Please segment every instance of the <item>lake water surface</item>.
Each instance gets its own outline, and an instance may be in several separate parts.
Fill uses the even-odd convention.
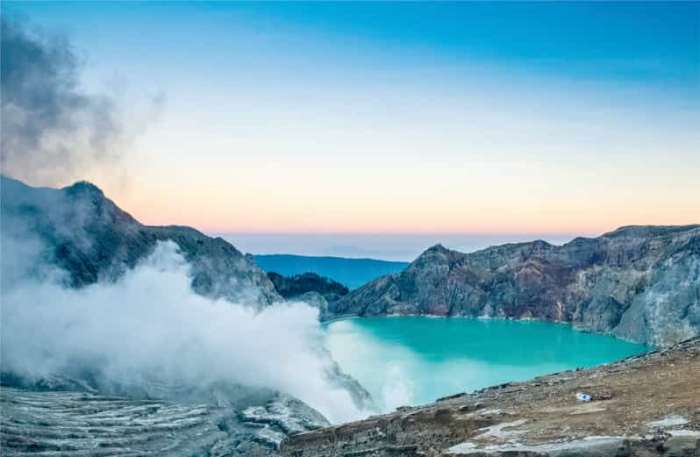
[[[379,317],[375,318],[356,318],[330,322],[326,328],[326,345],[342,368],[368,389],[381,409],[387,411],[399,406],[427,403],[443,396],[477,389],[510,381],[525,380],[540,375],[580,367],[589,367],[613,361],[646,351],[647,347],[606,336],[578,331],[567,325],[535,321],[486,320],[458,318],[402,317]]]

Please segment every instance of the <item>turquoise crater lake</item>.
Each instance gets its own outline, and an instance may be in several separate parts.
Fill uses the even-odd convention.
[[[646,346],[623,341],[609,336],[578,331],[567,325],[537,321],[486,320],[458,318],[402,317],[374,317],[339,320],[329,323],[326,328],[326,346],[342,369],[357,379],[372,395],[379,408],[388,411],[402,405],[416,405],[430,402],[440,397],[473,390],[510,381],[526,380],[535,376],[581,367],[589,367],[618,360],[648,350]]]

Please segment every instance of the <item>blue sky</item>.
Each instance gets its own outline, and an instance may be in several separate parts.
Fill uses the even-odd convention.
[[[456,64],[480,61],[578,78],[633,80],[698,89],[699,5],[694,2],[657,3],[649,2],[510,3],[370,2],[360,3],[321,3],[151,2],[4,2],[6,11],[21,11],[37,23],[61,27],[78,38],[77,45],[108,59],[123,58],[130,48],[128,67],[137,67],[183,55],[191,57],[200,52],[202,61],[213,62],[212,56],[231,51],[239,52],[247,40],[267,36],[267,45],[283,47],[275,50],[275,60],[282,58],[281,51],[314,52],[344,64],[369,52],[389,58],[392,65],[427,63],[424,59],[444,60]],[[344,55],[338,55],[338,45],[344,45]],[[249,54],[255,54],[256,48],[248,48]]]
[[[92,90],[116,92],[137,119],[154,96],[166,100],[157,120],[145,126],[125,155],[127,179],[115,184],[104,170],[94,170],[86,177],[99,182],[117,201],[146,222],[191,224],[216,233],[391,233],[542,234],[599,233],[625,224],[698,222],[700,153],[700,3],[412,3],[50,2],[3,2],[4,11],[25,16],[31,25],[68,36],[84,62],[83,83]]]

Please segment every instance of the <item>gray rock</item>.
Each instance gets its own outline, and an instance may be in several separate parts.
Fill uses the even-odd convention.
[[[298,300],[306,303],[318,309],[319,311],[319,318],[324,321],[328,316],[328,302],[324,296],[319,293],[315,291],[310,291],[292,298],[290,300]]]
[[[273,272],[267,272],[268,276],[273,283],[278,293],[283,297],[289,299],[293,299],[310,292],[314,292],[322,297],[327,301],[335,301],[349,292],[347,288],[341,284],[328,278],[309,272],[292,276],[286,276]]]
[[[331,318],[348,315],[425,314],[433,315],[523,319],[531,318],[570,323],[585,329],[613,334],[622,338],[654,345],[666,346],[700,334],[700,225],[683,226],[636,226],[624,227],[597,238],[577,238],[561,246],[555,246],[542,241],[502,245],[467,254],[449,250],[440,245],[433,246],[422,254],[402,272],[380,278],[329,304],[327,316]]]
[[[292,432],[312,430],[327,424],[319,414],[301,402],[285,397],[275,396],[262,406],[260,417],[255,420],[246,417],[226,401],[216,405],[210,401],[203,402],[129,397],[77,391],[47,391],[27,390],[4,386],[0,391],[0,407],[2,411],[0,433],[0,446],[3,455],[12,456],[35,455],[50,455],[58,457],[127,455],[132,456],[154,455],[183,456],[205,455],[212,456],[269,457],[278,456],[279,440]],[[275,436],[277,441],[268,438]]]
[[[118,207],[95,186],[84,181],[62,189],[38,188],[31,187],[11,178],[1,177],[2,241],[5,261],[16,262],[15,240],[25,242],[33,233],[38,242],[38,256],[48,264],[56,265],[67,273],[66,284],[72,287],[83,287],[101,280],[113,280],[126,270],[151,253],[158,241],[171,240],[177,243],[182,254],[192,267],[192,287],[197,293],[214,298],[224,298],[232,301],[263,306],[281,300],[268,276],[233,246],[221,238],[211,238],[192,228],[180,226],[145,226]],[[4,264],[2,273],[15,270]],[[3,281],[12,281],[13,277],[3,277]],[[22,270],[19,275],[28,273]]]

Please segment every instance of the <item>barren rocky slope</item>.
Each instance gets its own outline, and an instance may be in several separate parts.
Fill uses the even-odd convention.
[[[204,383],[196,389],[159,380],[128,383],[103,376],[99,363],[82,360],[69,370],[38,377],[21,375],[13,371],[3,362],[0,367],[0,455],[181,455],[276,456],[278,443],[288,433],[329,424],[323,416],[300,401],[278,392],[230,383],[214,386]],[[2,294],[26,279],[60,279],[66,287],[79,289],[97,282],[113,281],[153,252],[158,241],[174,241],[191,267],[191,284],[194,291],[203,295],[261,308],[282,299],[265,273],[232,245],[220,238],[211,238],[189,227],[147,227],[119,208],[94,185],[83,182],[61,189],[35,188],[6,177],[0,177],[0,260],[2,264]],[[357,382],[334,365],[326,375],[361,401],[369,401],[368,395]],[[7,345],[3,336],[3,351],[22,351],[20,347]]]
[[[662,346],[671,344],[700,334],[700,225],[684,226],[636,226],[624,227],[597,238],[577,238],[559,247],[542,241],[497,246],[466,254],[450,250],[438,245],[427,250],[402,272],[383,277],[351,292],[329,306],[329,316],[360,315],[416,314],[527,319],[532,318],[568,322],[589,330],[610,333],[625,339]]]
[[[1,225],[4,257],[8,259],[22,256],[29,248],[41,251],[30,253],[39,256],[48,263],[56,265],[69,274],[69,286],[80,287],[94,283],[99,280],[116,278],[125,268],[131,268],[141,259],[150,254],[158,240],[171,240],[177,243],[185,258],[193,267],[192,288],[200,294],[263,306],[281,299],[267,275],[233,246],[221,238],[211,238],[190,227],[176,226],[155,227],[143,225],[108,199],[99,188],[83,181],[62,189],[30,187],[16,180],[2,176],[0,183],[2,214]],[[29,234],[37,235],[30,242],[38,241],[40,245],[28,245]],[[13,280],[5,276],[2,281]]]
[[[501,385],[470,394],[455,395],[425,406],[401,408],[396,412],[353,423],[293,435],[282,443],[282,454],[291,457],[374,457],[403,456],[407,457],[488,456],[577,456],[581,457],[668,456],[700,456],[700,338],[695,338],[664,351],[651,353],[592,369],[571,371],[540,377],[527,382]],[[575,395],[580,392],[592,395],[592,401],[579,401]]]

